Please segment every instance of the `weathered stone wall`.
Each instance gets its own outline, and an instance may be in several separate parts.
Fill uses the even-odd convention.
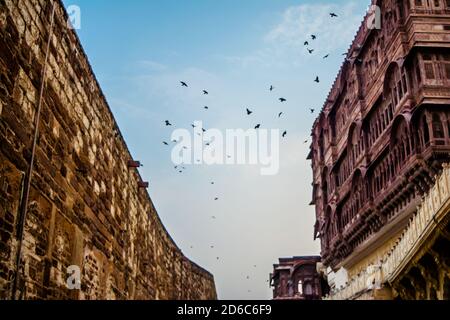
[[[163,226],[146,191],[138,188],[140,177],[136,169],[128,169],[128,161],[132,159],[75,33],[67,27],[67,14],[59,0],[0,0],[0,299],[10,299],[16,270],[16,257],[18,246],[18,224],[26,174],[31,158],[35,117],[37,109],[53,2],[56,6],[54,33],[51,40],[34,170],[24,232],[22,274],[17,291],[26,299],[216,299],[216,292],[213,276],[185,258]],[[81,290],[67,290],[67,268],[71,265],[81,266]]]

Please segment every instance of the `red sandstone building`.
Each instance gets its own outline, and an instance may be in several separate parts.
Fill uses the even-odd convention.
[[[316,256],[310,257],[303,257],[283,258],[279,259],[279,264],[274,264],[274,271],[271,275],[271,285],[273,288],[273,296],[275,300],[320,300],[322,296],[328,293],[328,286],[319,273],[318,268],[320,265],[321,258]]]
[[[332,299],[449,299],[450,283],[449,254],[450,250],[449,210],[449,168],[445,163],[450,163],[450,0],[392,0],[371,2],[381,9],[381,29],[374,29],[369,22],[373,15],[369,13],[358,32],[312,131],[313,141],[310,156],[314,176],[313,197],[317,218],[314,235],[321,240],[322,262],[328,269],[328,281],[332,288]]]

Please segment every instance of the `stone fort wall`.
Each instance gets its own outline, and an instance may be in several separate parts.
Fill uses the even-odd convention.
[[[11,299],[17,266],[16,258],[20,242],[18,233],[29,164],[31,160],[35,122],[51,22],[52,4],[56,6],[54,26],[50,44],[34,166],[23,236],[22,256],[16,294],[25,299],[217,299],[213,276],[186,258],[174,242],[162,224],[147,192],[138,186],[142,179],[137,170],[127,167],[132,158],[75,32],[67,27],[67,14],[60,0],[0,0],[0,299]],[[67,268],[72,265],[79,266],[81,271],[81,290],[69,290],[66,284]]]

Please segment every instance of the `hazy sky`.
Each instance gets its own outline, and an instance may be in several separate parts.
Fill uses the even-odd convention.
[[[66,5],[78,5],[82,11],[81,29],[78,33],[99,81],[133,155],[144,163],[141,173],[150,183],[149,191],[161,218],[174,240],[188,257],[214,274],[220,299],[268,299],[272,297],[267,279],[279,257],[319,254],[320,243],[313,241],[314,208],[309,205],[312,194],[312,178],[310,162],[306,160],[309,144],[303,144],[309,137],[315,116],[310,113],[309,108],[321,109],[347,50],[361,22],[369,1],[353,0],[320,1],[266,0],[137,0],[126,1],[93,0],[64,0]],[[190,128],[193,121],[203,121],[205,128],[232,129],[250,129],[260,122],[263,128],[287,130],[289,135],[280,142],[280,173],[274,176],[260,176],[260,166],[188,166],[182,175],[174,170],[171,160],[171,149],[161,143],[169,140],[174,128]],[[315,52],[310,56],[303,44],[306,39]],[[166,129],[163,120],[170,120],[175,127]],[[255,112],[251,117],[245,115],[247,106]],[[188,82],[189,88],[181,88],[179,80]],[[277,101],[280,96],[289,99],[284,105]],[[336,12],[340,18],[331,19],[328,12]],[[321,84],[314,83],[316,75],[320,77]],[[316,41],[311,40],[310,34],[318,35]],[[207,89],[210,95],[202,95],[202,89]],[[270,85],[275,85],[275,92],[269,92]],[[330,59],[321,58],[330,53]],[[278,119],[281,110],[285,115]]]

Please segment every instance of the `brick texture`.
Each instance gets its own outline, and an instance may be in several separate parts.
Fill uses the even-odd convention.
[[[129,169],[127,164],[132,158],[98,84],[77,36],[67,25],[67,15],[60,0],[0,0],[0,299],[11,299],[12,283],[17,270],[15,260],[18,248],[17,230],[25,178],[31,157],[34,124],[49,32],[52,2],[56,5],[55,26],[51,40],[34,169],[24,231],[23,258],[20,270],[19,294],[25,299],[217,299],[213,276],[186,258],[171,238],[162,224],[147,192],[137,187],[141,178],[136,169]],[[67,267],[77,265],[81,270],[81,290],[69,290],[66,285]]]

